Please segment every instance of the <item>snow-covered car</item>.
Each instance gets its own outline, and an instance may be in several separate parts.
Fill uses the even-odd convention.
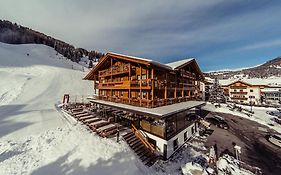
[[[209,116],[205,118],[205,120],[214,125],[217,127],[224,129],[229,129],[229,126],[225,120],[225,119],[220,116],[216,115],[212,116]]]
[[[271,135],[268,137],[268,141],[277,146],[281,147],[281,135],[277,134],[273,134],[275,135]]]
[[[281,111],[267,111],[266,113],[273,116],[280,117],[281,117]]]

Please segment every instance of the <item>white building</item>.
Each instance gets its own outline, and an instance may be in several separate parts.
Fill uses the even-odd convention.
[[[276,87],[272,86],[274,87],[267,87],[261,90],[263,97],[263,99],[264,103],[269,104],[274,104],[276,105],[281,104],[281,87]]]
[[[260,84],[250,84],[250,83],[239,80],[226,84],[224,84],[222,85],[224,89],[224,94],[227,96],[229,101],[231,101],[244,104],[253,104],[253,105],[262,103],[262,95],[261,90],[265,88],[267,86]]]

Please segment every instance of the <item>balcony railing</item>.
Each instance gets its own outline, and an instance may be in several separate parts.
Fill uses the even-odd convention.
[[[237,91],[239,92],[229,92],[232,94],[241,94],[246,95],[248,93],[246,92],[241,92]]]
[[[99,75],[100,77],[104,77],[114,75],[125,73],[129,73],[129,66],[131,65],[127,64],[125,64],[121,66],[113,66],[112,69],[108,69],[100,71],[99,70]]]
[[[158,107],[172,104],[177,103],[183,102],[191,100],[200,100],[200,97],[197,96],[185,97],[170,98],[164,99],[156,99],[152,100],[144,98],[134,97],[133,97],[130,99],[126,97],[119,97],[115,96],[109,97],[111,96],[100,95],[102,96],[98,96],[97,99],[103,100],[120,103],[132,105],[142,107],[146,107],[150,108],[154,107]]]
[[[196,79],[196,74],[194,73],[192,73],[188,71],[181,70],[181,72],[180,72],[182,77],[187,78]]]
[[[234,96],[230,97],[231,99],[236,100],[247,100],[249,98],[243,97],[232,97]]]

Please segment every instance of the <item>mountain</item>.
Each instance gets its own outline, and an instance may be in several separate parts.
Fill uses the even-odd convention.
[[[244,68],[233,70],[211,71],[213,72],[204,73],[205,75],[206,76],[212,78],[224,79],[243,78],[266,78],[275,76],[276,77],[281,77],[281,57],[277,57],[264,63],[265,64],[258,65],[254,67],[248,68]]]
[[[11,44],[43,44],[49,46],[53,48],[59,53],[71,60],[78,63],[83,57],[88,57],[90,61],[91,60],[97,61],[100,58],[105,54],[102,53],[94,50],[90,51],[87,50],[82,48],[76,48],[72,45],[60,40],[56,39],[52,37],[31,29],[6,20],[0,20],[0,42]]]

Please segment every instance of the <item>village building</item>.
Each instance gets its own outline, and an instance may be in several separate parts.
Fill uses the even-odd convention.
[[[223,80],[222,82],[221,80],[220,83],[222,86],[224,90],[224,94],[227,98],[228,102],[229,101],[235,102],[243,104],[248,104],[257,105],[262,104],[262,88],[263,90],[266,86],[267,85],[254,83],[251,84],[247,82],[241,80],[237,80],[230,83],[224,84]]]
[[[268,86],[263,89],[261,89],[262,96],[263,98],[263,102],[266,104],[280,105],[281,103],[281,87],[279,86]]]
[[[95,105],[104,109],[110,108],[115,110],[115,120],[135,129],[137,129],[143,136],[159,153],[164,159],[168,158],[186,142],[192,135],[196,133],[198,126],[196,122],[197,114],[200,114],[200,109],[206,103],[202,100],[204,88],[202,84],[204,77],[195,59],[187,59],[166,64],[162,64],[152,60],[130,56],[113,53],[107,53],[93,69],[86,75],[84,79],[93,81],[94,86],[95,96],[90,98],[90,102]]]

